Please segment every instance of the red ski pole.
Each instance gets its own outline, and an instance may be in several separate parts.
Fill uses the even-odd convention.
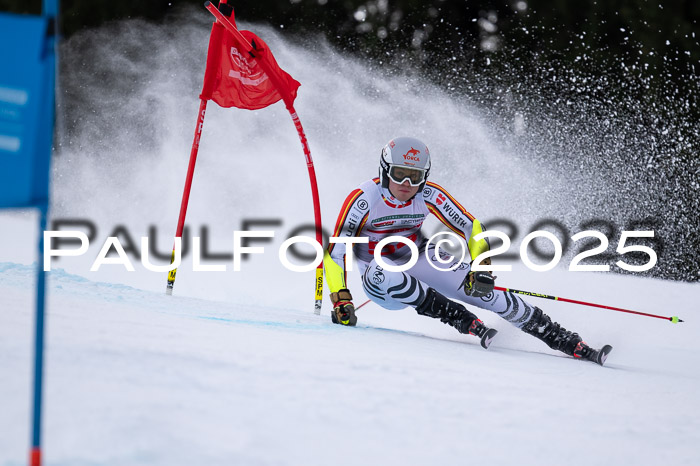
[[[667,320],[673,323],[684,322],[677,316],[673,316],[669,317],[635,311],[604,305],[597,304],[581,301],[544,294],[533,292],[505,288],[496,286],[496,290],[547,299],[583,305],[600,308],[639,315],[657,318]]]
[[[663,319],[674,323],[685,322],[677,316],[673,316],[669,317],[635,311],[604,305],[597,304],[560,297],[549,295],[500,287],[496,286],[495,289],[496,290],[547,299],[595,307],[628,313]],[[367,300],[356,308],[356,311],[368,304],[372,300]]]

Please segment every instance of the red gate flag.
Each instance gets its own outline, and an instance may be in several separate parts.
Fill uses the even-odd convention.
[[[234,107],[252,110],[264,108],[282,99],[282,96],[261,66],[260,61],[265,59],[269,67],[277,76],[283,91],[294,101],[300,83],[293,79],[290,75],[280,68],[264,41],[252,32],[244,30],[240,31],[244,38],[253,45],[255,57],[250,56],[238,43],[235,37],[216,21],[213,25],[210,37],[205,75],[201,99],[212,100],[222,107]]]
[[[251,32],[238,30],[235,25],[232,7],[224,0],[220,0],[218,9],[209,1],[205,2],[205,8],[213,14],[216,19],[211,32],[203,88],[200,97],[200,107],[193,141],[175,238],[181,238],[185,219],[208,99],[223,107],[235,107],[253,110],[263,108],[278,101],[283,100],[296,128],[306,159],[312,193],[316,230],[316,239],[319,245],[323,245],[320,204],[314,166],[307,140],[300,120],[293,105],[300,84],[279,67],[264,41]],[[321,260],[316,269],[314,314],[320,315],[322,304],[323,280],[323,265]],[[177,268],[172,268],[169,273],[166,294],[172,294]],[[176,258],[176,240],[171,261],[172,265]]]

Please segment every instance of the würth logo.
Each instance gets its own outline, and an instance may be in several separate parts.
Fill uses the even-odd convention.
[[[420,152],[420,151],[412,147],[411,148],[407,153],[403,155],[404,159],[409,160],[416,161],[420,161],[420,159],[416,156],[421,153]]]

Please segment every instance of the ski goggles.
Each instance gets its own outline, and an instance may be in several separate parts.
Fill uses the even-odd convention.
[[[401,184],[406,180],[408,180],[411,186],[418,186],[425,181],[426,169],[415,168],[398,165],[390,165],[388,176],[394,183]]]

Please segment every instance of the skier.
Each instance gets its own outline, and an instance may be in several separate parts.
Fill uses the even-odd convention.
[[[340,238],[368,238],[367,242],[353,244],[351,252],[344,243],[330,243],[324,258],[324,267],[333,302],[332,322],[353,327],[357,322],[351,293],[346,284],[346,259],[356,258],[362,273],[363,289],[372,301],[389,310],[396,310],[411,306],[421,315],[439,319],[455,328],[461,333],[478,336],[486,349],[497,331],[488,327],[474,314],[458,301],[494,312],[515,326],[541,340],[550,347],[573,357],[603,363],[611,347],[597,351],[588,346],[578,334],[567,330],[542,311],[513,293],[494,291],[495,277],[488,271],[472,271],[471,263],[461,262],[442,253],[422,235],[421,226],[430,212],[444,224],[467,241],[471,262],[481,253],[490,249],[486,239],[475,241],[474,236],[483,231],[481,224],[444,189],[436,183],[427,181],[431,167],[430,153],[424,143],[412,137],[400,137],[392,140],[381,150],[379,176],[363,183],[346,198],[338,217],[333,236]],[[417,262],[407,271],[390,271],[380,266],[374,258],[374,251],[380,241],[388,236],[401,236],[414,243],[419,251]],[[413,255],[408,245],[398,242],[385,245],[380,252],[385,264],[406,265]],[[488,258],[481,263],[487,266],[491,263]],[[442,270],[437,270],[434,264],[441,265]]]

